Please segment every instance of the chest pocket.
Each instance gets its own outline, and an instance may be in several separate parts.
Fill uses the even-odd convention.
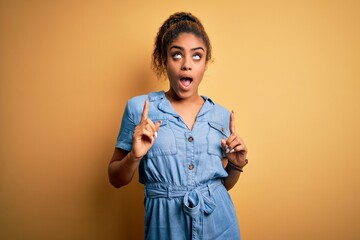
[[[221,140],[223,139],[227,139],[230,134],[229,130],[220,124],[213,122],[209,122],[209,129],[207,137],[208,145],[208,153],[211,154],[216,155],[221,158],[223,157],[223,150],[221,144]]]
[[[177,153],[176,143],[175,136],[172,129],[171,128],[168,120],[166,119],[161,119],[151,118],[151,116],[149,116],[151,120],[155,123],[160,120],[162,121],[162,122],[158,131],[158,136],[155,140],[154,145],[150,149],[147,154],[147,157],[150,158],[158,156],[171,155],[173,155]]]

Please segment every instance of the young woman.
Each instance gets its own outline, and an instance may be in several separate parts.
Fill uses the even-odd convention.
[[[236,132],[234,114],[213,102],[210,98],[199,95],[198,88],[211,57],[211,45],[207,34],[199,19],[189,13],[180,12],[170,16],[159,29],[153,54],[153,67],[158,75],[166,75],[170,83],[170,89],[166,92],[162,91],[132,98],[127,103],[114,153],[108,168],[110,183],[116,187],[124,186],[132,180],[135,170],[139,169],[140,182],[144,184],[145,202],[145,239],[240,239],[239,227],[235,210],[228,191],[236,184],[243,168],[247,163],[247,149],[243,141]]]

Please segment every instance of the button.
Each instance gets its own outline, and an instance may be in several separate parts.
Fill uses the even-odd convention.
[[[192,142],[194,140],[192,136],[191,135],[188,139],[189,142]]]
[[[194,165],[192,164],[191,163],[188,167],[189,170],[193,170],[194,169]]]
[[[221,131],[224,132],[226,130],[223,128],[221,128]]]

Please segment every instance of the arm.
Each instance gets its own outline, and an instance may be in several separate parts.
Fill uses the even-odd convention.
[[[227,159],[223,160],[223,161],[227,162],[226,165],[225,169],[228,173],[228,178],[227,176],[224,180],[224,185],[227,190],[230,190],[237,182],[241,174],[241,171],[239,171],[236,169],[232,168],[230,164],[229,164]]]
[[[109,164],[108,169],[108,174],[110,183],[111,183],[114,187],[119,188],[130,183],[137,168],[140,162],[141,158],[140,159],[135,157],[132,153],[119,148],[115,148],[114,152]]]
[[[226,140],[223,139],[221,143],[224,150],[227,156],[223,160],[226,166],[225,168],[228,173],[228,177],[224,178],[224,185],[227,190],[230,190],[237,182],[239,178],[243,168],[248,162],[247,158],[246,158],[248,150],[244,142],[238,135],[235,128],[235,121],[234,112],[231,112],[230,117],[230,137]]]
[[[137,168],[140,162],[143,157],[153,145],[159,129],[161,122],[157,122],[155,125],[148,117],[148,100],[146,100],[144,106],[140,123],[135,127],[133,136],[132,141],[132,148],[130,152],[124,150],[119,148],[116,148],[110,161],[108,168],[108,174],[110,183],[115,187],[119,188],[130,183]]]

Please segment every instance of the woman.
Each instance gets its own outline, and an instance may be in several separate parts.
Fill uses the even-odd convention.
[[[132,98],[127,103],[114,153],[109,165],[109,180],[116,187],[124,186],[131,181],[135,171],[139,169],[140,182],[144,184],[145,200],[145,239],[241,239],[235,210],[231,198],[227,191],[235,185],[246,162],[247,149],[243,141],[236,133],[235,126],[234,113],[214,103],[210,98],[199,95],[198,88],[211,57],[211,44],[203,26],[198,18],[189,13],[180,12],[170,16],[159,29],[153,54],[153,67],[158,75],[166,75],[170,83],[170,89],[166,92],[162,91]]]

